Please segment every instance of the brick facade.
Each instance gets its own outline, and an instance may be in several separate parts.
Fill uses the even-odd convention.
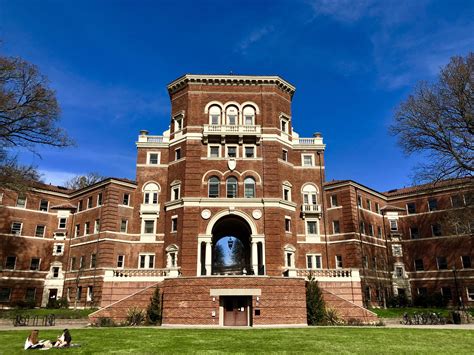
[[[467,262],[472,258],[472,231],[437,229],[435,238],[428,232],[453,210],[468,210],[466,199],[472,189],[471,179],[445,182],[442,187],[405,189],[382,193],[351,181],[325,182],[324,144],[320,134],[302,139],[293,129],[291,102],[295,87],[278,77],[185,75],[168,85],[172,116],[170,129],[158,137],[141,130],[137,143],[136,181],[110,178],[81,190],[73,191],[39,183],[26,192],[26,206],[16,192],[5,191],[2,196],[0,215],[2,277],[0,281],[1,304],[7,306],[28,298],[44,306],[50,298],[65,297],[78,307],[96,306],[105,307],[102,314],[113,313],[110,304],[128,305],[130,295],[144,303],[151,293],[150,285],[162,285],[165,303],[164,316],[168,324],[220,324],[222,310],[246,297],[250,324],[304,324],[304,279],[311,270],[321,282],[329,299],[340,305],[340,298],[351,305],[347,310],[363,306],[381,306],[392,294],[421,292],[456,291],[466,304],[471,304],[472,272]],[[232,245],[242,249],[234,261],[219,254],[219,249],[232,251]],[[190,295],[202,298],[202,306],[192,310],[177,306],[191,303]],[[235,289],[235,295],[211,296],[211,289]],[[463,196],[463,204],[453,209],[450,197],[456,191]],[[437,254],[447,258],[448,270],[433,263]],[[257,296],[245,294],[248,289],[260,289],[262,304],[257,305]],[[436,211],[426,211],[428,199],[439,199]],[[417,223],[421,238],[411,238],[409,227]],[[407,214],[406,203],[416,201],[417,213]],[[424,271],[414,270],[414,259],[424,259]],[[290,298],[294,308],[290,318],[285,314]],[[457,286],[453,288],[452,266],[456,266]],[[40,211],[41,200],[49,201],[46,211]],[[38,225],[44,225],[44,236],[37,235]],[[397,220],[397,230],[391,230],[392,220]],[[285,294],[278,303],[274,295]],[[32,259],[41,259],[38,268]],[[261,306],[259,317],[254,313]]]

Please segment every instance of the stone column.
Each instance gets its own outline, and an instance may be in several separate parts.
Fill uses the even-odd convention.
[[[212,245],[210,241],[206,241],[205,260],[206,275],[211,275],[212,271]]]
[[[258,257],[257,242],[252,240],[252,261],[252,267],[255,275],[258,275]]]

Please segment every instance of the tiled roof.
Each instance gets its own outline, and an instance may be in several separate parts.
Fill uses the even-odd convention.
[[[73,191],[65,187],[48,184],[43,183],[39,182],[32,182],[31,185],[31,187],[38,189],[46,190],[49,191],[62,193],[67,194]]]
[[[443,180],[435,183],[431,183],[402,188],[390,190],[386,192],[383,192],[383,194],[389,197],[397,196],[407,194],[421,192],[429,191],[434,189],[452,186],[455,186],[461,184],[465,184],[474,182],[474,180],[471,176],[471,178],[464,178]]]

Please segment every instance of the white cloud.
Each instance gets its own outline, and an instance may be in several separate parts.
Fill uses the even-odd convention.
[[[64,186],[67,181],[74,177],[78,175],[85,175],[80,173],[75,173],[63,171],[49,170],[40,169],[39,172],[41,175],[42,180],[47,184],[49,184],[59,186]]]
[[[362,17],[367,14],[373,4],[373,0],[312,0],[310,4],[316,16],[320,15],[332,17],[339,21],[350,23],[357,21]]]
[[[271,26],[264,26],[257,29],[253,31],[238,44],[238,50],[242,51],[244,54],[248,48],[249,47],[254,44],[258,42],[263,38],[273,32],[274,28],[274,27],[270,25]]]

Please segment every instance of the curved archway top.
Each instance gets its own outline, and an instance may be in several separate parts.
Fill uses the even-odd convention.
[[[149,181],[145,183],[142,188],[142,192],[147,191],[161,191],[161,187],[160,186],[157,182],[153,181]]]
[[[236,216],[240,217],[244,220],[246,221],[250,228],[252,236],[258,234],[256,226],[250,216],[249,216],[245,213],[241,211],[236,210],[232,210],[226,209],[228,210],[223,210],[217,213],[210,219],[206,228],[206,234],[208,235],[212,235],[212,231],[216,223],[222,218],[226,216]]]
[[[221,177],[223,181],[224,180],[226,179],[230,176],[237,176],[240,178],[237,180],[242,180],[242,177],[246,178],[247,177],[253,177],[259,185],[260,184],[262,183],[262,179],[260,175],[255,171],[251,170],[246,170],[242,172],[240,172],[237,170],[227,170],[224,172],[220,172],[222,171],[212,169],[204,173],[202,179],[202,183],[207,183],[208,180],[213,176]]]
[[[296,248],[291,244],[287,244],[284,246],[284,250],[286,251],[295,252],[296,250]]]
[[[254,108],[256,113],[256,114],[260,114],[260,110],[257,104],[251,101],[247,101],[243,103],[242,102],[241,107],[242,109],[246,107],[246,106],[250,106]]]
[[[224,104],[224,108],[225,112],[230,106],[233,106],[237,108],[238,112],[241,112],[241,106],[238,102],[234,101],[229,101]]]
[[[224,107],[223,103],[222,103],[219,101],[211,101],[205,106],[204,113],[207,114],[209,113],[209,108],[212,106],[219,106],[221,110],[222,111]]]
[[[307,192],[314,192],[319,193],[319,190],[317,185],[313,183],[306,183],[302,185],[301,190],[302,193]]]
[[[170,245],[164,250],[168,252],[173,251],[178,251],[179,249],[179,248],[176,244],[172,244]]]
[[[181,181],[179,180],[175,180],[169,185],[172,186],[173,186],[181,184]]]
[[[291,187],[293,186],[289,181],[285,180],[282,184],[286,186]]]

